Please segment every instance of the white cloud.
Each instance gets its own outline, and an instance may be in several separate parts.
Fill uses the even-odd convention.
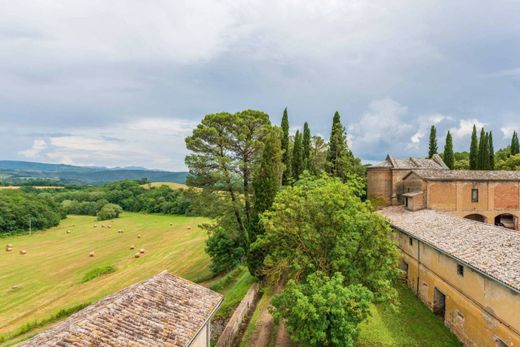
[[[458,127],[452,128],[450,130],[451,133],[454,138],[461,139],[467,136],[471,135],[473,128],[474,124],[478,130],[488,124],[483,122],[475,118],[470,118],[472,119],[463,119],[459,120],[459,124]]]
[[[418,129],[410,138],[410,142],[407,146],[407,148],[414,149],[418,149],[423,138],[429,131],[432,125],[437,125],[447,118],[447,117],[440,113],[436,113],[425,116],[419,117],[417,121],[418,125]]]
[[[42,139],[35,139],[32,144],[31,148],[21,151],[18,153],[21,155],[28,158],[36,158],[41,152],[47,148],[47,143]]]

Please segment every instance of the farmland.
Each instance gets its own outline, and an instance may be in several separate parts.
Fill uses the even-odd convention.
[[[200,280],[209,276],[209,259],[204,250],[205,232],[198,228],[199,224],[207,222],[207,218],[142,214],[125,212],[120,218],[110,221],[99,222],[89,216],[70,216],[61,222],[60,226],[30,235],[9,237],[0,239],[3,244],[0,255],[0,334],[8,338],[25,324],[47,319],[61,310],[92,302],[106,295],[149,277],[161,271],[166,270],[191,280]],[[5,244],[13,244],[13,249],[10,253],[4,250]],[[133,257],[142,247],[144,254],[138,258]],[[25,255],[20,254],[21,249],[27,251]],[[88,256],[93,251],[95,256]],[[136,246],[132,251],[130,245]]]

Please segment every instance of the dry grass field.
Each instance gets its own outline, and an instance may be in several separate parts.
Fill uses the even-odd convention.
[[[187,185],[179,183],[171,182],[153,182],[142,185],[144,188],[149,189],[153,187],[167,186],[171,188],[172,189],[187,189],[188,187]]]
[[[70,216],[57,227],[30,235],[0,238],[1,245],[0,254],[0,334],[7,338],[20,329],[23,325],[46,319],[64,309],[91,302],[164,270],[174,273],[191,280],[206,278],[210,275],[208,257],[204,252],[206,233],[198,228],[199,224],[208,221],[204,218],[195,217],[153,215],[124,212],[118,220],[99,222],[88,216]],[[112,272],[96,277],[95,275],[110,267]],[[142,247],[145,253],[138,258],[133,257]],[[13,244],[13,250],[8,252],[4,249],[7,244]],[[27,254],[21,255],[20,250],[25,250]],[[96,253],[93,257],[89,256],[90,252]],[[94,278],[84,282],[89,276]],[[136,246],[132,251],[130,245]]]

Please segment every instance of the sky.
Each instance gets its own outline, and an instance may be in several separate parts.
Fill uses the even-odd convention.
[[[520,1],[425,0],[323,1],[248,0],[236,1],[183,0],[169,1],[112,0],[22,1],[0,0],[0,159],[36,161],[79,165],[134,166],[170,170],[185,170],[184,159],[187,152],[183,140],[206,114],[254,109],[267,112],[274,123],[279,123],[284,107],[288,108],[291,128],[294,132],[307,120],[313,133],[328,137],[334,111],[339,111],[348,133],[349,142],[354,153],[367,162],[383,160],[388,152],[395,157],[426,156],[430,125],[437,125],[440,151],[448,129],[453,133],[455,150],[468,150],[472,124],[494,131],[495,148],[506,146],[514,130],[520,130]]]

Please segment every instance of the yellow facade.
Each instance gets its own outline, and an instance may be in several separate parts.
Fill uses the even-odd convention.
[[[396,236],[403,255],[402,262],[406,275],[408,285],[429,308],[441,316],[447,326],[468,346],[520,346],[520,293],[516,290],[508,287],[492,278],[479,272],[475,269],[460,263],[454,258],[447,254],[400,231],[396,231]]]

